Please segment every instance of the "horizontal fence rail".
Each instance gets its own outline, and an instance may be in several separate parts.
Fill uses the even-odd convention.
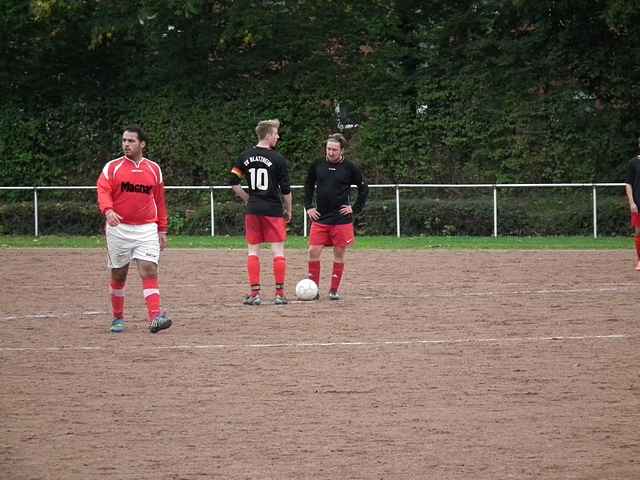
[[[395,193],[395,218],[396,236],[401,238],[401,216],[400,189],[444,189],[448,188],[483,189],[491,189],[493,194],[493,236],[497,238],[499,229],[498,218],[498,190],[504,188],[591,188],[593,237],[597,239],[598,233],[597,224],[597,187],[623,187],[626,183],[561,183],[539,184],[532,183],[524,184],[506,184],[375,184],[369,185],[369,189],[393,189]],[[0,191],[33,191],[33,208],[34,236],[39,236],[38,198],[38,191],[57,190],[96,190],[96,186],[18,186],[14,187],[0,187]],[[223,185],[212,185],[210,186],[166,186],[165,190],[209,191],[210,217],[210,235],[215,237],[215,211],[214,190],[230,190],[231,186]],[[303,210],[303,231],[306,238],[308,232],[307,215]],[[303,189],[304,185],[293,185],[291,189]]]

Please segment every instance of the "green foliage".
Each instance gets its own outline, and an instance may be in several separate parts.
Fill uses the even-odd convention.
[[[538,236],[561,235],[590,235],[593,230],[591,200],[587,192],[563,194],[538,194],[504,191],[498,195],[498,235]],[[437,196],[428,194],[412,195],[401,199],[401,232],[403,236],[491,236],[493,232],[493,205],[491,195],[460,196],[454,193]],[[38,202],[39,233],[43,235],[97,235],[103,230],[104,220],[96,208],[78,200],[66,201],[58,199]],[[210,235],[211,210],[208,203],[184,197],[174,199],[170,206],[170,235]],[[355,220],[356,230],[359,235],[396,235],[396,213],[394,200],[375,197]],[[601,236],[629,235],[628,208],[621,195],[599,195],[598,200],[598,231]],[[29,235],[34,233],[34,218],[33,203],[26,201],[0,205],[0,235]],[[216,194],[214,206],[215,235],[242,235],[244,226],[244,206],[229,196]],[[302,206],[299,199],[294,205],[294,218],[287,230],[292,235],[303,235]]]
[[[99,212],[97,208],[90,208],[83,202],[49,201],[51,202],[38,202],[38,233],[44,235],[95,235],[104,230],[104,218]],[[7,235],[33,235],[35,231],[33,202],[18,202],[17,203],[0,205],[0,234]]]
[[[621,181],[628,158],[635,154],[640,123],[640,88],[636,73],[640,58],[640,5],[622,0],[446,2],[442,1],[284,2],[190,0],[83,2],[36,0],[3,2],[0,15],[0,185],[93,185],[103,163],[120,154],[119,139],[123,126],[140,122],[150,133],[149,157],[162,163],[168,185],[224,184],[233,158],[255,141],[253,129],[258,120],[275,116],[283,121],[281,149],[291,162],[293,181],[300,183],[309,164],[323,154],[323,139],[338,126],[334,107],[348,108],[359,127],[345,131],[352,143],[348,155],[362,166],[371,182],[427,182],[431,183]]]

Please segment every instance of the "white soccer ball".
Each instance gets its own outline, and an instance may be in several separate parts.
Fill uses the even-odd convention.
[[[296,286],[296,295],[299,300],[313,300],[317,296],[318,292],[318,287],[316,283],[310,279],[306,278],[301,280],[300,280]]]

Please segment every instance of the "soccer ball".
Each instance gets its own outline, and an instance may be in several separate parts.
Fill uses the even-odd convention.
[[[297,298],[300,300],[313,300],[317,296],[318,292],[318,287],[314,281],[310,279],[306,278],[298,282],[295,289]]]

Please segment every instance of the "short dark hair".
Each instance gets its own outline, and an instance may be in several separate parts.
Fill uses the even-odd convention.
[[[140,126],[136,125],[130,125],[130,126],[125,127],[124,132],[129,132],[136,133],[138,137],[138,139],[142,142],[147,142],[147,136],[143,129]]]

